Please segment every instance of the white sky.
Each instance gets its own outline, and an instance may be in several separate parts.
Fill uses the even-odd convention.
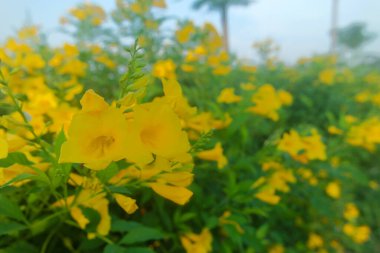
[[[232,50],[242,57],[249,58],[254,57],[254,52],[251,46],[255,41],[271,38],[275,40],[281,47],[280,57],[288,62],[292,62],[302,56],[309,56],[315,53],[322,53],[327,51],[329,46],[329,34],[331,15],[331,0],[256,0],[256,2],[248,7],[232,7],[229,14],[230,20],[230,42]],[[50,32],[49,40],[53,43],[60,42],[64,38],[56,32],[59,17],[81,0],[0,0],[0,41],[4,41],[15,30],[25,24],[27,14],[34,23],[41,26],[46,31]],[[345,26],[356,21],[366,22],[369,30],[379,35],[377,39],[367,46],[367,50],[380,54],[380,0],[339,0],[339,26]],[[193,1],[189,0],[167,0],[170,9],[161,12],[164,14],[173,15],[183,18],[191,18],[198,24],[209,21],[215,24],[219,28],[219,17],[217,13],[210,13],[205,9],[196,12],[190,8]],[[112,10],[114,6],[114,0],[91,0],[107,10]]]

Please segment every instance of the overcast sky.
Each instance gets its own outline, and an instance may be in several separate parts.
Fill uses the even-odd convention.
[[[329,46],[329,32],[331,20],[331,0],[258,0],[248,7],[232,7],[229,14],[230,20],[230,41],[232,50],[242,57],[254,57],[254,52],[251,46],[256,41],[272,37],[281,47],[280,57],[291,63],[302,56],[309,56],[315,53],[322,53],[327,51]],[[45,31],[49,31],[49,41],[56,44],[63,39],[56,31],[59,18],[70,8],[83,0],[0,0],[0,41],[4,41],[16,29],[24,25],[27,14],[34,23],[41,26]],[[367,50],[380,54],[380,0],[339,0],[339,27],[345,26],[356,21],[366,22],[369,30],[378,34],[378,38],[367,46]],[[195,11],[191,9],[192,0],[166,0],[170,8],[160,13],[173,15],[183,18],[191,18],[198,24],[209,21],[215,24],[220,29],[218,13],[209,13],[206,9]],[[99,4],[107,10],[112,10],[115,5],[113,0],[94,0],[90,1]]]

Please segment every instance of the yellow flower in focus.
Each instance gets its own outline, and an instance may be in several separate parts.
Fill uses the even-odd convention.
[[[223,154],[223,149],[220,142],[218,142],[213,149],[202,151],[197,154],[197,157],[203,160],[212,161],[216,161],[218,169],[221,169],[226,166],[228,162],[226,157]]]
[[[320,235],[313,233],[312,232],[309,236],[307,243],[308,248],[311,249],[315,249],[320,248],[322,247],[324,243],[323,239]]]
[[[229,104],[234,103],[241,101],[242,98],[234,93],[234,88],[224,88],[220,93],[217,99],[218,103],[225,103]]]
[[[346,219],[350,221],[356,219],[359,215],[359,211],[354,203],[348,203],[345,205],[345,209],[343,215],[345,218]]]
[[[135,106],[133,110],[133,120],[129,122],[131,126],[131,133],[133,133],[133,139],[129,140],[135,152],[128,157],[129,160],[140,164],[147,164],[153,160],[153,154],[160,156],[167,159],[171,160],[184,155],[189,151],[190,146],[186,132],[182,130],[181,122],[177,115],[169,105],[163,102],[157,100],[152,102]]]
[[[61,154],[59,160],[60,163],[85,163],[86,167],[97,170],[104,169],[113,161],[117,161],[127,157],[127,153],[133,153],[133,143],[128,143],[129,134],[127,122],[119,109],[111,107],[105,102],[103,98],[98,95],[92,90],[88,90],[81,99],[82,110],[74,115],[68,131],[67,141],[61,146]]]
[[[334,83],[335,79],[335,77],[336,73],[334,69],[326,69],[319,73],[319,81],[323,84],[328,85],[332,85]]]
[[[329,183],[328,183],[325,189],[327,195],[334,199],[336,199],[340,198],[341,194],[341,192],[340,185],[336,182],[331,182]]]
[[[212,251],[212,236],[210,232],[206,227],[198,236],[198,234],[190,233],[184,235],[180,237],[182,245],[186,251],[186,253],[207,253]]]

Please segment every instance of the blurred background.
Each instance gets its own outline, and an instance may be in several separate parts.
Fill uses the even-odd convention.
[[[334,43],[330,32],[336,27],[337,34],[335,50],[346,50],[373,58],[378,58],[380,54],[380,38],[375,35],[380,34],[380,19],[379,15],[380,1],[372,0],[320,0],[316,1],[294,0],[265,0],[247,1],[243,0],[228,8],[228,22],[230,50],[241,58],[257,59],[253,45],[271,38],[273,47],[279,47],[277,57],[288,63],[293,63],[301,57],[325,53],[332,49]],[[0,42],[4,42],[7,37],[14,34],[16,30],[26,24],[36,24],[48,32],[48,41],[54,45],[60,44],[61,41],[68,41],[67,37],[58,31],[59,19],[67,11],[75,5],[85,1],[75,0],[58,1],[36,0],[32,1],[20,0],[7,1],[1,0],[0,19]],[[167,14],[184,19],[188,18],[200,25],[207,21],[214,23],[222,34],[221,14],[218,9],[210,9],[208,1],[197,1],[206,3],[198,9],[194,8],[195,1],[189,0],[167,0],[168,9],[157,9],[158,14]],[[115,9],[115,2],[111,0],[92,0],[91,2],[101,5],[107,12]],[[167,29],[174,29],[175,25],[174,19],[172,23],[166,22]]]

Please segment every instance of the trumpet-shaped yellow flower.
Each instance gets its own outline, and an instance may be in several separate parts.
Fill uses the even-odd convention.
[[[134,107],[133,115],[133,119],[130,123],[131,127],[132,139],[129,140],[132,145],[135,152],[131,153],[128,159],[139,164],[147,164],[153,160],[153,154],[171,160],[183,155],[189,151],[190,146],[186,132],[182,130],[181,123],[178,117],[169,105],[160,101],[154,101],[154,102],[138,105]]]
[[[188,253],[207,253],[212,251],[212,235],[209,230],[206,228],[202,230],[202,232],[198,235],[193,233],[189,233],[185,235],[181,236],[181,241],[182,245],[186,251]]]
[[[226,166],[228,162],[227,158],[223,155],[223,149],[220,142],[218,142],[213,149],[201,151],[196,155],[201,159],[209,161],[216,161],[218,169],[221,169]]]
[[[123,114],[119,109],[111,107],[105,102],[103,98],[96,94],[93,90],[88,90],[81,100],[82,110],[74,115],[71,123],[68,129],[67,141],[61,146],[61,154],[59,160],[60,163],[85,163],[86,167],[97,170],[104,169],[113,161],[120,160],[127,157],[127,154],[133,153],[133,143],[128,142],[129,137],[128,124]]]
[[[117,194],[113,194],[114,197],[119,206],[126,212],[129,214],[131,214],[135,212],[138,208],[138,207],[135,200],[129,197],[125,196],[121,194],[115,193]]]
[[[218,103],[225,103],[229,104],[234,103],[241,101],[242,98],[234,93],[234,88],[224,88],[220,93],[217,99]]]

